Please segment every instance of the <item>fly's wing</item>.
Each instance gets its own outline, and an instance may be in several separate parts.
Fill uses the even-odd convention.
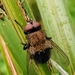
[[[29,74],[30,72],[30,68],[29,70],[31,62],[31,61],[29,57],[30,55],[27,50],[27,75],[31,75]]]
[[[38,71],[37,73],[38,68],[35,67],[37,67],[33,59],[31,59],[31,56],[29,52],[27,50],[27,75],[38,75]],[[40,73],[40,75],[41,75],[41,74]]]
[[[67,56],[63,51],[56,43],[51,40],[50,40],[53,47],[53,49],[51,51],[51,58],[61,66],[64,67],[62,65],[66,66],[67,67],[68,66],[70,62]]]
[[[34,75],[33,72],[35,72],[35,71],[32,66],[32,59],[30,58],[30,54],[27,49],[27,75]]]

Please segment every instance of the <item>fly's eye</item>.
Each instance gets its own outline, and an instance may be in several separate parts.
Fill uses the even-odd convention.
[[[25,34],[33,32],[37,30],[39,30],[37,29],[41,27],[39,26],[41,26],[39,22],[31,21],[30,22],[29,21],[24,29],[24,32]]]
[[[32,29],[33,28],[32,24],[28,23],[27,24],[24,30],[24,31],[28,31]]]

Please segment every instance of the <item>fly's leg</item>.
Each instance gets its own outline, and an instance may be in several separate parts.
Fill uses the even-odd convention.
[[[46,36],[47,41],[48,40],[51,40],[52,38],[53,37],[48,37]]]
[[[24,44],[23,49],[24,50],[25,50],[31,46],[28,44],[21,43],[23,46]]]
[[[33,59],[33,55],[30,55],[30,59]]]
[[[46,38],[49,42],[50,40],[50,44],[51,42],[52,37],[47,37],[46,35]],[[53,49],[52,44],[50,48],[51,49]]]
[[[51,73],[53,72],[52,67],[52,65],[49,60],[47,63],[48,68]]]

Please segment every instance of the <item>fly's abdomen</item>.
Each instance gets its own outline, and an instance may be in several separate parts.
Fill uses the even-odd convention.
[[[33,59],[37,62],[41,63],[45,63],[49,60],[50,54],[50,48],[46,48],[44,51],[43,53],[43,51],[39,53],[40,52],[36,52],[34,56],[33,54]]]

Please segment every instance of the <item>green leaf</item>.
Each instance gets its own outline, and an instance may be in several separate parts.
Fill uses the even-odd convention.
[[[4,20],[1,20],[0,18],[0,34],[4,40],[10,51],[10,52],[15,60],[16,60],[17,63],[22,70],[23,74],[27,74],[26,63],[26,53],[27,52],[23,51],[20,39],[19,38],[11,22],[4,13]],[[1,50],[3,50],[2,48]],[[1,45],[0,44],[0,46],[1,46]]]

